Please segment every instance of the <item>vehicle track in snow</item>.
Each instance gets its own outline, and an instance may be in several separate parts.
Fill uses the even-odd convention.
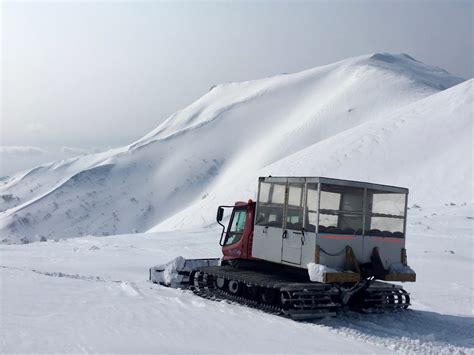
[[[361,314],[349,312],[334,318],[327,318],[315,324],[326,327],[331,331],[353,339],[370,343],[394,351],[405,353],[444,354],[474,354],[474,317],[445,315],[432,312],[411,310],[387,314]]]
[[[358,343],[366,343],[380,348],[381,352],[417,353],[430,354],[474,354],[474,341],[471,336],[474,332],[474,317],[446,315],[432,312],[412,310],[406,311],[382,314],[362,314],[354,312],[344,312],[333,318],[327,318],[313,322],[297,322],[304,328],[318,327],[342,337],[348,338]],[[45,271],[9,266],[0,266],[0,268],[34,273],[47,277],[75,279],[81,281],[98,282],[108,288],[111,283],[119,286],[117,290],[141,303],[146,303],[149,295],[156,301],[155,291],[146,291],[144,295],[140,286],[131,281],[120,281],[110,280],[94,276],[87,276]],[[188,296],[191,305],[185,302],[185,306],[191,306],[196,296],[188,291],[181,291]],[[261,317],[268,319],[274,316],[252,310],[251,312],[261,313]],[[190,309],[197,306],[193,305]]]
[[[304,322],[295,322],[322,327],[341,336],[375,345],[384,350],[393,351],[405,354],[419,353],[428,354],[474,354],[474,317],[449,315],[410,309],[406,310],[383,313],[371,313],[367,314],[350,311],[344,311],[336,316],[319,320]],[[240,307],[248,307],[231,300],[220,301]],[[274,314],[270,316],[280,317]],[[257,312],[262,311],[257,308]]]
[[[28,271],[45,276],[54,277],[66,278],[80,280],[84,281],[103,282],[111,281],[114,282],[120,282],[122,281],[107,280],[99,276],[88,276],[76,274],[70,274],[62,272],[55,272],[43,271],[35,269],[31,269],[1,265],[0,264],[0,268],[9,269],[9,270]]]
[[[386,350],[407,354],[417,353],[430,354],[474,354],[474,317],[445,315],[432,312],[412,310],[401,311],[386,313],[362,314],[350,311],[344,312],[332,318],[327,318],[311,322],[300,322],[320,326],[341,336],[347,337],[356,341],[361,341],[378,346]],[[242,307],[246,306],[224,299],[223,302]],[[277,317],[280,315],[271,315]]]

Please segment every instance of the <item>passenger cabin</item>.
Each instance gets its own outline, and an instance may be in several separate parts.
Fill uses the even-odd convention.
[[[393,265],[406,264],[405,243],[406,219],[408,189],[369,183],[318,177],[260,177],[255,217],[252,256],[256,258],[306,269],[309,262],[344,270],[347,260],[347,246],[351,247],[358,264],[370,263],[375,248],[385,269],[389,270]]]

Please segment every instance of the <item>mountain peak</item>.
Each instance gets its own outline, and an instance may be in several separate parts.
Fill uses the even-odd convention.
[[[405,54],[376,53],[349,59],[298,73],[218,86],[190,105],[174,114],[154,131],[129,146],[47,165],[26,174],[21,174],[2,182],[0,194],[12,197],[0,201],[0,235],[12,241],[28,238],[32,239],[127,233],[133,230],[143,231],[173,217],[174,224],[212,223],[213,205],[254,197],[256,176],[270,166],[312,146],[325,147],[313,158],[296,162],[289,171],[279,168],[282,175],[298,174],[303,171],[332,177],[340,165],[349,163],[346,158],[357,150],[368,153],[362,159],[366,164],[347,171],[350,179],[358,171],[357,179],[369,178],[382,183],[392,183],[384,171],[392,171],[393,179],[398,175],[389,168],[371,165],[371,151],[364,148],[367,140],[356,127],[382,125],[402,107],[410,105],[462,81],[443,70],[417,61]],[[374,144],[388,151],[397,151],[398,147],[386,146],[376,139]],[[336,139],[344,132],[359,132],[342,141]],[[175,216],[193,205],[197,207],[192,214]],[[331,158],[322,155],[331,150]],[[435,138],[440,132],[430,132]]]
[[[420,63],[420,62],[415,59],[411,56],[407,54],[403,53],[399,54],[392,54],[384,52],[385,53],[375,53],[370,56],[371,59],[379,60],[385,62],[390,63],[394,63],[401,60],[406,60],[406,59]]]

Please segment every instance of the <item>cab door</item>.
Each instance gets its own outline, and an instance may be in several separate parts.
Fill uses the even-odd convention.
[[[252,248],[252,256],[256,258],[274,262],[281,263],[282,247],[282,236],[284,232],[284,206],[286,198],[287,185],[286,178],[266,178],[271,181],[260,180],[260,181],[254,230]]]
[[[288,182],[285,205],[285,223],[282,235],[282,246],[281,261],[283,262],[300,265],[301,263],[302,248],[305,242],[305,236],[303,226],[304,186],[304,182]]]

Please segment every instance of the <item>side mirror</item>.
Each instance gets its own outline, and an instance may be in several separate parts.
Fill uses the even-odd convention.
[[[218,222],[222,221],[224,212],[224,208],[223,207],[219,207],[217,211],[217,214],[216,218],[217,222]]]

